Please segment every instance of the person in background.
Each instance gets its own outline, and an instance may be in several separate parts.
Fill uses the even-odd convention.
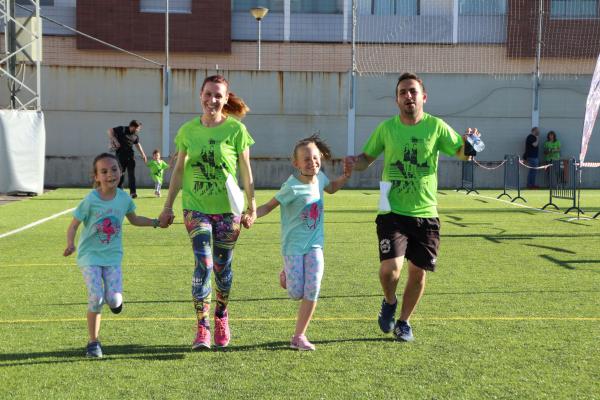
[[[560,160],[560,154],[561,144],[557,137],[556,133],[553,131],[549,131],[547,134],[547,139],[544,145],[544,160],[546,164],[552,164],[552,167],[547,169],[549,178],[552,172],[556,178],[562,181],[563,177],[562,170],[563,172],[563,165],[559,163],[553,163]],[[558,165],[558,171],[551,172]]]
[[[135,161],[133,147],[135,145],[146,165],[147,161],[147,157],[143,149],[139,139],[139,134],[142,129],[142,123],[137,120],[132,120],[128,126],[118,126],[107,130],[111,148],[114,150],[119,161],[122,174],[120,178],[118,187],[122,189],[124,181],[125,173],[127,171],[130,194],[133,199],[137,197],[136,189],[135,168]]]
[[[527,179],[527,188],[531,189],[535,189],[539,188],[536,184],[537,167],[539,167],[539,146],[539,131],[538,127],[533,127],[530,134],[526,137],[526,144],[524,156],[524,159],[531,168],[529,168]]]
[[[164,171],[170,167],[165,161],[161,159],[161,155],[159,150],[155,149],[152,156],[152,160],[148,161],[147,165],[150,170],[151,174],[151,178],[155,185],[155,196],[160,198],[161,194],[161,189],[164,177]]]

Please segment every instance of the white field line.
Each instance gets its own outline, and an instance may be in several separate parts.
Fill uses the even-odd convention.
[[[71,208],[55,214],[54,214],[50,216],[34,222],[20,228],[1,234],[0,235],[0,239],[20,232],[36,226],[53,219],[73,211],[76,208]]]

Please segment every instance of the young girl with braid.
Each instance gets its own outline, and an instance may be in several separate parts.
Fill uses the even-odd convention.
[[[257,218],[266,215],[281,205],[281,245],[284,262],[284,270],[280,275],[281,285],[286,288],[291,299],[301,300],[294,334],[289,347],[299,350],[315,350],[315,346],[306,338],[306,331],[315,309],[324,269],[323,246],[324,239],[323,218],[323,192],[334,193],[344,186],[352,171],[344,164],[344,174],[331,182],[321,170],[322,159],[328,159],[332,156],[329,147],[316,134],[302,140],[295,145],[292,158],[292,164],[297,170],[297,174],[290,176],[271,200],[257,208]]]

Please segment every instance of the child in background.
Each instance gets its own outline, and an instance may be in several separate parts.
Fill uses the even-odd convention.
[[[152,160],[148,161],[147,165],[151,172],[151,177],[155,184],[155,192],[154,192],[157,197],[160,197],[160,191],[162,186],[164,175],[164,171],[170,167],[165,161],[161,159],[161,155],[159,149],[154,149],[152,156]]]
[[[86,196],[73,213],[74,217],[67,231],[67,246],[62,255],[68,256],[75,252],[74,242],[77,230],[82,221],[84,225],[84,229],[80,237],[78,247],[77,262],[81,269],[88,291],[88,305],[87,320],[89,339],[86,349],[86,357],[102,358],[102,349],[98,338],[101,319],[102,304],[107,303],[113,313],[118,314],[122,309],[122,280],[121,263],[123,254],[122,243],[122,223],[125,216],[134,226],[151,226],[155,228],[159,225],[158,220],[136,215],[134,202],[124,191],[118,188],[121,172],[118,160],[113,154],[103,153],[94,158],[93,168],[94,189]]]
[[[292,164],[298,171],[297,177],[293,175],[288,178],[274,198],[257,208],[257,217],[263,217],[281,204],[281,245],[284,262],[284,272],[279,276],[282,287],[287,287],[288,293],[292,299],[301,300],[294,334],[289,347],[299,350],[315,350],[315,346],[308,340],[305,334],[315,309],[324,269],[323,246],[324,237],[323,220],[323,191],[335,194],[345,183],[352,173],[348,165],[344,164],[344,174],[331,182],[321,170],[321,160],[331,158],[331,150],[316,134],[298,142],[293,150]]]

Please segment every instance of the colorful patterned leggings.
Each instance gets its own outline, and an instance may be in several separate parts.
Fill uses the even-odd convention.
[[[184,210],[184,222],[190,238],[195,259],[195,267],[192,279],[192,294],[198,322],[207,325],[211,299],[211,274],[214,268],[217,299],[215,314],[222,316],[227,306],[233,275],[231,265],[234,247],[240,232],[240,217],[232,214],[204,214],[198,211]]]
[[[324,260],[322,248],[315,248],[308,253],[303,255],[293,256],[284,256],[284,268],[286,276],[286,283],[289,297],[296,300],[303,299],[312,301],[316,301],[320,291],[321,282],[324,271]]]
[[[122,302],[122,293],[123,289],[122,276],[122,271],[120,266],[86,266],[80,268],[82,272],[88,293],[88,311],[97,313],[101,312],[103,304],[107,303],[112,308],[118,307]]]

